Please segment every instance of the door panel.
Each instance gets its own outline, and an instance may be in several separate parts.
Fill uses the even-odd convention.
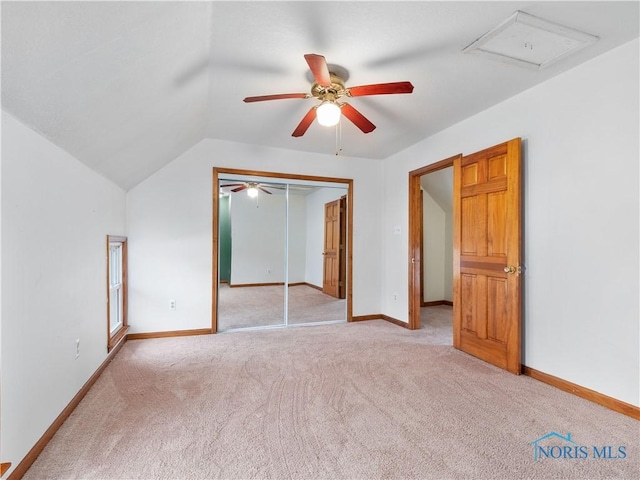
[[[508,296],[508,287],[506,279],[500,279],[493,277],[487,278],[488,286],[488,310],[487,314],[488,322],[488,327],[487,338],[501,342],[506,343],[507,339],[508,325],[508,313],[506,300]]]
[[[486,223],[481,220],[486,217],[486,198],[482,196],[462,198],[462,224],[461,251],[466,255],[478,255],[483,256],[486,254],[480,250],[486,246]]]
[[[478,289],[477,284],[478,279],[476,274],[464,274],[462,277],[462,294],[467,300],[462,307],[462,329],[473,332],[477,332],[478,315],[477,314],[477,302],[478,304],[477,293]]]
[[[503,144],[454,160],[454,343],[455,347],[516,374],[520,374],[521,350],[521,281],[520,277],[521,249],[521,198],[520,139],[515,139]]]
[[[488,256],[498,256],[505,257],[507,252],[506,243],[507,219],[505,214],[506,208],[507,196],[505,192],[492,193],[487,195],[487,252]]]

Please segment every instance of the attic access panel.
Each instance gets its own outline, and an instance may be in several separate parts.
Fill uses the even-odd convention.
[[[557,61],[597,41],[599,37],[539,18],[521,11],[517,11],[506,20],[463,49],[462,53],[473,53],[485,56],[494,60],[536,70],[540,70]]]

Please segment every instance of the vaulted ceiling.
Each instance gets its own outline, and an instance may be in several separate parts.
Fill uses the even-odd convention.
[[[366,135],[349,122],[340,122],[340,145],[344,156],[383,159],[445,128],[638,36],[638,2],[452,2],[63,2],[2,2],[2,101],[3,109],[124,189],[130,189],[206,137],[309,152],[335,154],[337,130],[313,124],[302,138],[290,136],[315,99],[293,99],[243,104],[245,96],[310,91],[311,83],[304,53],[317,53],[348,71],[348,86],[409,80],[416,87],[411,95],[384,95],[348,99],[350,103],[378,127]],[[599,41],[541,71],[530,70],[462,53],[462,49],[518,10],[598,36]]]

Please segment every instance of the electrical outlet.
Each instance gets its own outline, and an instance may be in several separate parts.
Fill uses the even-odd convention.
[[[269,267],[267,270],[267,274],[271,274],[271,270]]]
[[[75,357],[76,359],[79,358],[80,354],[80,340],[78,337],[75,342],[76,346],[76,350]]]
[[[170,310],[176,310],[176,300],[174,299],[170,300],[169,301],[169,306]]]
[[[398,295],[399,294],[395,293],[393,295],[393,300],[396,301],[398,300]]]

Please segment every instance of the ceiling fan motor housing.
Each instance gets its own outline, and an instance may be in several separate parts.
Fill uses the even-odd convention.
[[[347,92],[344,86],[344,80],[332,72],[330,72],[331,84],[330,86],[324,86],[320,85],[316,82],[313,83],[311,90],[312,96],[321,100],[335,100],[347,94]]]

